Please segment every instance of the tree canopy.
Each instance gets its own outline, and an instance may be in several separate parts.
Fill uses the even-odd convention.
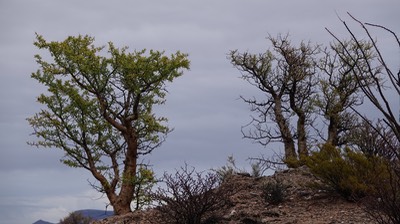
[[[94,187],[107,195],[117,214],[122,214],[130,211],[130,204],[134,196],[137,161],[139,156],[150,153],[162,143],[170,130],[166,124],[167,118],[155,116],[152,106],[164,104],[167,91],[165,84],[182,75],[182,71],[189,68],[190,63],[186,55],[179,51],[169,56],[165,56],[164,52],[144,50],[129,52],[127,47],[117,48],[110,41],[107,46],[98,47],[94,45],[94,38],[89,36],[71,36],[60,42],[53,41],[49,42],[37,34],[35,44],[36,48],[47,50],[52,60],[46,60],[40,55],[35,55],[36,61],[40,67],[31,77],[47,87],[47,92],[40,95],[37,100],[46,107],[28,119],[29,123],[33,128],[37,141],[29,143],[36,146],[56,148],[62,149],[66,155],[60,160],[68,166],[88,169],[100,184]]]
[[[345,44],[332,43],[330,47],[323,49],[320,45],[302,42],[297,46],[291,43],[288,36],[279,35],[276,38],[269,36],[272,48],[260,54],[253,54],[248,52],[240,53],[235,50],[230,52],[229,57],[232,64],[242,72],[242,78],[260,90],[263,96],[259,99],[253,98],[247,99],[242,97],[251,107],[251,111],[256,114],[245,128],[251,127],[249,131],[242,129],[244,137],[251,139],[265,146],[272,142],[282,142],[284,146],[283,162],[290,167],[295,167],[303,164],[311,149],[322,143],[327,143],[337,146],[349,144],[351,140],[348,136],[349,132],[359,125],[358,116],[351,108],[361,104],[363,97],[361,88],[372,84],[370,76],[365,75],[366,63],[362,63],[362,56],[371,61],[377,57],[373,53],[372,45],[366,41],[358,43],[351,41],[342,42]],[[363,76],[364,84],[360,84],[355,76]],[[360,55],[360,48],[367,55]],[[349,54],[346,58],[343,54],[344,50]]]

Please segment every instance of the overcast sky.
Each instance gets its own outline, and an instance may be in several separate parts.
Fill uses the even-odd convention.
[[[288,1],[249,0],[155,1],[115,1],[97,0],[93,1],[71,0],[67,1],[47,0],[0,0],[0,202],[0,224],[29,224],[39,219],[56,222],[73,210],[91,208],[104,209],[107,201],[89,187],[87,179],[93,180],[85,170],[72,169],[61,164],[59,160],[63,154],[59,150],[37,149],[27,145],[32,131],[25,119],[39,111],[40,106],[34,98],[45,90],[29,76],[39,68],[32,57],[39,52],[33,45],[36,31],[47,40],[63,41],[68,35],[88,34],[95,37],[97,45],[104,45],[110,40],[118,47],[129,46],[131,50],[143,48],[161,50],[171,53],[179,50],[189,54],[191,69],[173,83],[168,85],[167,103],[157,112],[169,118],[169,126],[175,128],[164,144],[144,160],[153,165],[158,175],[182,166],[185,161],[200,170],[222,167],[228,156],[233,155],[241,166],[246,166],[248,157],[267,154],[271,151],[242,138],[240,127],[250,121],[249,107],[239,99],[239,95],[250,96],[257,95],[257,90],[239,78],[240,74],[227,59],[227,54],[230,50],[249,51],[256,53],[263,52],[270,46],[265,36],[290,33],[293,42],[308,41],[327,44],[333,39],[323,28],[329,28],[343,38],[348,36],[338,18],[352,22],[346,15],[347,11],[363,21],[385,25],[400,34],[400,1],[353,0],[320,0]],[[390,50],[394,43],[382,38],[380,43],[393,55],[395,66],[400,66],[398,49]]]

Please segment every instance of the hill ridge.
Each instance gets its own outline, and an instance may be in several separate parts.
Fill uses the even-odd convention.
[[[360,206],[353,202],[348,201],[336,194],[328,191],[322,187],[323,183],[308,170],[307,166],[294,169],[290,169],[276,172],[272,176],[258,177],[252,177],[249,175],[233,175],[221,184],[226,184],[232,186],[236,189],[234,194],[230,198],[230,206],[221,209],[217,212],[221,219],[218,223],[223,224],[241,223],[248,224],[269,224],[310,223],[319,224],[330,223],[328,224],[342,223],[363,224],[374,223]],[[109,217],[103,220],[94,222],[94,224],[105,224],[128,223],[142,224],[159,223],[163,223],[156,209],[150,209],[145,211],[136,211],[127,215]],[[280,183],[284,189],[284,196],[282,203],[268,203],[265,199],[264,189],[268,183]]]
[[[78,212],[82,214],[85,217],[90,217],[96,220],[101,220],[113,215],[114,213],[113,211],[109,211],[97,209],[81,209],[73,212],[74,213]],[[55,223],[49,222],[41,219],[37,221],[32,224],[57,224]],[[60,219],[62,218],[61,216]]]

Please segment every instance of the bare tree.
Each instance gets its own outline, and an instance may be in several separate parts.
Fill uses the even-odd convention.
[[[396,47],[400,49],[400,41],[395,32],[383,26],[369,23],[364,23],[354,17],[348,13],[348,14],[362,29],[367,38],[372,44],[372,48],[378,57],[374,61],[370,58],[368,52],[363,47],[363,40],[359,38],[343,19],[342,22],[356,45],[356,49],[361,57],[357,58],[352,55],[352,49],[349,49],[334,33],[327,29],[328,31],[345,50],[339,56],[348,59],[348,65],[354,66],[353,76],[354,76],[366,97],[375,107],[383,117],[377,126],[369,120],[365,114],[355,108],[352,109],[360,115],[369,126],[373,129],[372,134],[377,135],[380,142],[380,148],[379,153],[385,155],[387,159],[389,176],[375,185],[371,200],[367,207],[374,209],[372,214],[379,223],[400,223],[400,196],[399,192],[400,186],[400,150],[399,146],[400,138],[400,123],[397,119],[393,104],[390,103],[390,98],[400,96],[400,68],[394,71],[387,62],[383,52],[371,33],[371,28],[376,28],[385,31],[392,36]],[[388,88],[393,92],[387,92]],[[372,85],[366,82],[372,82]],[[366,141],[371,138],[367,138]]]
[[[272,44],[274,50],[268,50],[263,54],[240,53],[236,50],[230,52],[229,57],[233,65],[242,72],[242,78],[258,88],[263,94],[265,98],[261,100],[255,98],[251,99],[241,98],[251,106],[251,111],[257,114],[248,125],[242,128],[243,137],[251,139],[265,146],[272,142],[284,142],[285,162],[290,166],[295,166],[299,165],[299,161],[308,155],[308,149],[307,142],[308,138],[307,127],[311,124],[313,111],[312,98],[315,92],[315,88],[317,81],[315,77],[316,73],[316,65],[315,56],[319,50],[319,46],[313,46],[309,43],[302,42],[298,47],[293,46],[289,40],[289,35],[268,38]],[[253,127],[247,133],[243,130],[249,126]]]
[[[392,70],[386,61],[377,43],[372,36],[367,26],[380,28],[388,32],[392,35],[397,46],[400,48],[400,40],[394,32],[384,26],[368,23],[362,23],[350,14],[348,14],[351,18],[359,24],[365,32],[372,45],[373,50],[377,53],[377,60],[373,60],[369,57],[369,53],[363,49],[363,41],[358,38],[357,37],[344,20],[342,22],[351,36],[352,40],[356,43],[356,46],[362,57],[358,59],[351,55],[351,49],[346,48],[344,43],[335,35],[329,30],[328,31],[345,49],[340,56],[350,58],[350,60],[347,60],[349,65],[353,65],[358,72],[352,72],[362,90],[365,95],[374,106],[380,111],[383,116],[383,122],[390,127],[400,141],[400,125],[393,107],[390,103],[388,92],[386,90],[389,88],[399,95],[400,95],[400,68],[397,72]],[[370,85],[368,82],[373,82],[374,85]],[[368,75],[368,79],[364,78]],[[364,117],[362,113],[358,113]]]

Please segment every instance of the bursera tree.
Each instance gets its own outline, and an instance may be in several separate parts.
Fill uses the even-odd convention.
[[[38,35],[34,46],[49,51],[52,61],[47,61],[39,55],[34,56],[40,67],[38,71],[32,74],[32,78],[47,87],[47,93],[39,96],[37,101],[46,107],[27,120],[33,128],[37,141],[28,143],[37,146],[63,149],[66,155],[60,160],[67,165],[73,167],[83,168],[89,171],[100,184],[93,187],[106,194],[116,214],[124,214],[131,211],[131,203],[134,198],[138,160],[139,156],[150,153],[162,143],[170,130],[165,124],[166,118],[156,116],[153,112],[153,106],[163,104],[165,100],[166,93],[165,84],[182,75],[182,70],[189,69],[189,61],[186,54],[177,52],[169,57],[162,52],[145,50],[128,53],[126,48],[118,49],[110,42],[107,46],[99,47],[93,46],[94,38],[87,36],[69,37],[61,42],[47,42],[42,36]]]
[[[314,56],[318,53],[319,49],[317,45],[313,46],[309,43],[302,42],[298,47],[291,44],[288,36],[268,37],[272,44],[273,49],[261,54],[253,54],[246,52],[240,53],[236,50],[230,52],[228,57],[233,65],[242,72],[242,78],[258,88],[263,94],[264,99],[242,99],[251,106],[251,110],[257,114],[257,117],[252,117],[250,124],[254,128],[248,132],[242,131],[245,138],[251,139],[265,146],[272,142],[282,142],[284,145],[284,162],[289,166],[294,167],[298,166],[307,155],[309,150],[307,145],[308,137],[307,128],[312,124],[312,115],[313,111],[312,98],[315,92],[314,86],[317,84],[316,73],[316,62]]]
[[[376,57],[372,49],[372,44],[366,41],[360,42],[358,46],[354,41],[342,41],[341,44],[335,43],[331,43],[330,48],[325,48],[322,52],[322,56],[318,65],[321,74],[319,80],[319,92],[315,101],[315,105],[323,118],[323,121],[327,123],[327,137],[322,137],[327,144],[340,147],[351,144],[354,144],[351,133],[359,129],[361,125],[357,115],[352,109],[362,104],[364,97],[362,93],[362,88],[369,86],[373,86],[373,84],[368,76],[364,76],[363,71],[368,66],[362,62],[364,56],[369,60],[374,60]],[[362,77],[363,83],[358,82],[354,75]],[[356,63],[362,69],[355,69]],[[348,56],[343,56],[344,52],[348,53]],[[363,55],[360,52],[361,50],[366,53]]]

